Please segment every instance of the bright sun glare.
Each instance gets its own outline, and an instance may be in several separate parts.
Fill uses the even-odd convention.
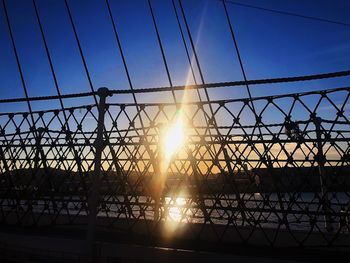
[[[184,215],[184,206],[186,205],[186,201],[185,198],[181,197],[177,197],[174,202],[170,197],[166,197],[165,200],[168,205],[170,205],[168,215],[171,220],[176,222],[180,222]]]
[[[164,141],[163,143],[164,147],[165,161],[168,163],[174,154],[181,148],[184,143],[185,136],[184,133],[184,128],[183,121],[181,117],[178,117],[174,125],[170,126],[167,130],[164,137]]]

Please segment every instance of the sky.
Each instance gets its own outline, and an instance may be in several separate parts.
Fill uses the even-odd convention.
[[[233,25],[244,67],[248,79],[272,78],[332,72],[350,69],[350,26],[346,26],[279,14],[227,3],[229,15]],[[169,85],[149,8],[146,0],[135,0],[129,1],[109,0],[134,88],[149,88]],[[113,89],[130,89],[104,0],[68,0],[83,52],[95,91],[103,86]],[[198,55],[205,83],[242,80],[243,78],[225,16],[222,2],[217,0],[184,0],[183,5]],[[61,93],[65,94],[91,91],[63,0],[36,0],[36,2]],[[29,96],[57,95],[31,0],[7,0],[6,4],[20,62]],[[152,5],[169,68],[173,85],[182,85],[194,82],[189,76],[189,66],[171,0],[152,0]],[[288,0],[281,1],[277,0],[247,0],[242,3],[336,21],[350,24],[350,2],[346,0],[327,1],[323,0],[296,1]],[[23,87],[20,81],[18,70],[5,18],[2,4],[0,10],[0,98],[13,98],[24,97]],[[350,78],[344,78],[301,83],[251,86],[252,96],[279,94],[347,86]],[[247,97],[247,93],[243,86],[209,90],[210,99]],[[158,95],[138,95],[139,101],[149,101],[157,99],[170,102],[172,98],[170,92]],[[14,108],[18,109],[26,106],[22,104],[0,104],[0,112]],[[58,101],[51,104],[33,103],[34,109],[51,106],[58,107]],[[178,3],[177,7],[188,46],[190,46]],[[77,101],[64,100],[67,105],[77,104]],[[201,83],[196,66],[197,82]]]

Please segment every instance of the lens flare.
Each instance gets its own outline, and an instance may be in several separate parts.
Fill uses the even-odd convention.
[[[163,148],[164,146],[164,152],[165,162],[168,164],[171,159],[176,152],[183,146],[185,138],[185,134],[183,121],[181,117],[178,117],[174,125],[170,126],[167,130],[164,137]]]
[[[186,204],[186,199],[182,197],[177,197],[174,202],[170,197],[166,197],[165,200],[168,205],[170,205],[168,214],[168,218],[173,221],[178,222],[180,222],[184,215],[184,207]]]

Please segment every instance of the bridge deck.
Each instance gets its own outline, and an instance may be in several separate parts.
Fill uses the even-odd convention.
[[[336,261],[341,262],[350,256],[350,251],[338,248],[329,249],[273,248],[259,248],[258,246],[238,245],[200,241],[193,242],[174,239],[170,240],[154,237],[150,238],[140,235],[136,238],[135,237],[104,229],[97,229],[97,240],[95,244],[97,262],[198,262],[229,261],[238,260],[238,262],[270,262],[277,263],[317,261],[321,262]],[[87,261],[85,230],[84,226],[65,226],[55,228],[11,227],[0,227],[0,243],[1,259],[9,259],[15,262],[37,262],[41,260],[53,262],[83,262]]]

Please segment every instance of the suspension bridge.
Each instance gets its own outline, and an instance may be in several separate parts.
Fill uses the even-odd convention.
[[[0,114],[0,225],[1,232],[0,248],[5,256],[30,255],[46,259],[86,261],[86,257],[110,259],[125,258],[141,261],[156,254],[160,262],[167,258],[212,260],[216,258],[229,259],[232,251],[246,255],[254,251],[259,255],[268,255],[271,261],[275,257],[302,252],[310,259],[316,255],[325,257],[349,255],[350,234],[350,153],[349,106],[350,88],[346,86],[278,95],[252,96],[251,87],[296,83],[301,86],[315,80],[321,81],[350,76],[350,70],[310,75],[263,79],[247,79],[244,66],[226,1],[220,2],[244,80],[228,82],[206,82],[182,1],[170,1],[187,55],[190,71],[196,83],[174,86],[152,1],[147,1],[148,11],[154,27],[157,43],[169,84],[163,87],[135,88],[123,50],[123,42],[118,33],[117,20],[112,11],[109,1],[105,1],[106,10],[129,84],[129,88],[94,87],[69,2],[63,1],[88,81],[90,92],[62,94],[42,22],[40,8],[36,0],[32,2],[57,94],[48,96],[30,97],[28,91],[6,1],[2,0],[2,8],[25,97],[0,99],[0,109],[15,108],[25,104],[27,108],[23,110],[2,110]],[[210,92],[228,88],[245,90],[247,95],[241,98],[228,96],[224,99],[211,99]],[[172,100],[140,102],[139,98],[147,95],[154,96],[163,95]],[[53,102],[59,102],[58,107],[39,110],[33,109],[33,104],[49,105]],[[64,105],[66,100],[75,101],[69,106]]]

